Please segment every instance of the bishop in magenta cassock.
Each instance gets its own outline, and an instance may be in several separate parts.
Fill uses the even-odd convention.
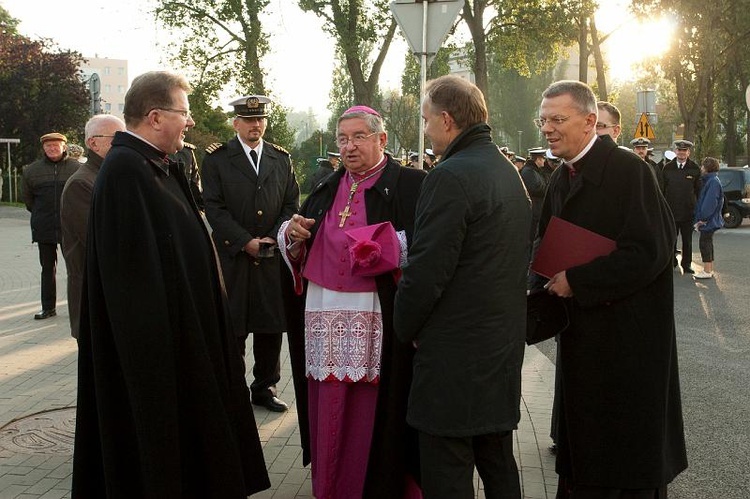
[[[289,298],[288,324],[301,433],[305,464],[311,461],[313,492],[316,498],[420,498],[418,451],[415,431],[406,425],[406,408],[411,380],[413,345],[399,342],[393,333],[393,306],[400,261],[404,261],[413,230],[415,206],[425,172],[403,167],[385,152],[387,137],[380,114],[367,106],[354,106],[338,119],[337,141],[344,166],[313,187],[300,212],[280,228],[278,241],[285,241],[284,258],[291,269],[298,298]]]

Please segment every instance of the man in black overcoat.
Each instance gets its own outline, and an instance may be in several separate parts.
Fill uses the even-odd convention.
[[[524,349],[526,287],[531,210],[530,201],[517,172],[492,141],[484,96],[476,86],[456,76],[445,76],[428,82],[422,107],[426,136],[430,139],[433,151],[442,156],[439,165],[426,177],[417,203],[414,240],[398,289],[394,307],[394,326],[399,340],[417,345],[406,421],[418,430],[424,499],[450,499],[474,497],[473,476],[476,466],[488,499],[521,498],[517,467],[513,454],[513,432],[519,420],[521,369]]]
[[[631,152],[617,146],[610,136],[596,137],[597,103],[591,87],[577,81],[563,81],[552,84],[544,93],[537,122],[554,155],[565,159],[565,164],[553,173],[545,200],[538,235],[542,238],[553,215],[616,241],[616,249],[608,255],[560,272],[547,281],[540,278],[532,292],[546,290],[563,301],[569,324],[559,335],[560,387],[560,416],[557,445],[558,499],[607,498],[653,499],[666,497],[667,484],[687,467],[677,359],[671,263],[675,236],[672,216],[648,165]]]
[[[299,206],[299,190],[288,152],[281,147],[264,140],[270,98],[254,95],[239,98],[232,102],[236,115],[232,123],[238,134],[225,144],[212,144],[207,150],[202,169],[206,214],[219,255],[232,313],[233,327],[244,357],[246,338],[253,332],[254,380],[251,385],[252,402],[275,412],[287,411],[287,404],[277,397],[276,386],[280,379],[280,353],[283,333],[286,329],[281,274],[286,271],[276,246],[276,237],[279,227],[295,213]]]
[[[126,95],[124,112],[127,132],[117,132],[94,185],[87,243],[87,257],[79,340],[78,389],[72,493],[74,499],[110,498],[173,499],[241,499],[270,487],[242,363],[230,325],[229,313],[215,252],[184,175],[168,155],[182,148],[185,130],[195,125],[189,110],[187,81],[181,76],[165,72],[150,72],[137,77]]]
[[[692,256],[693,217],[696,203],[702,186],[700,166],[689,157],[693,143],[686,140],[677,140],[674,145],[675,158],[665,164],[661,172],[661,180],[664,195],[672,211],[674,217],[676,230],[681,236],[682,244],[680,265],[686,275],[695,273],[691,268]],[[677,267],[677,260],[675,255],[672,266]]]

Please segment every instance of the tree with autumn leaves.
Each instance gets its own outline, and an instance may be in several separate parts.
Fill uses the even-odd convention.
[[[59,50],[51,40],[33,40],[19,34],[16,29],[18,22],[4,9],[0,6],[0,137],[20,139],[20,144],[13,149],[13,167],[19,167],[38,158],[42,152],[38,137],[55,130],[67,134],[71,140],[83,139],[83,128],[89,115],[89,95],[79,69],[84,59],[76,52]]]

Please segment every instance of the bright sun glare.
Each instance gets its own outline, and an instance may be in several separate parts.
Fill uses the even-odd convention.
[[[633,13],[621,2],[602,2],[596,16],[597,28],[601,35],[611,34],[603,45],[609,69],[609,80],[619,82],[633,81],[637,76],[636,65],[646,57],[651,58],[661,55],[669,49],[675,25],[672,20],[664,17],[643,19],[637,19]]]

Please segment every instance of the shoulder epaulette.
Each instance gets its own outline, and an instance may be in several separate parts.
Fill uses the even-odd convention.
[[[275,149],[287,155],[291,155],[291,153],[281,146],[278,145],[273,143],[267,142],[266,143]]]
[[[183,140],[184,147],[195,151],[196,147],[194,144],[188,142],[184,142]]]
[[[207,154],[211,154],[225,147],[225,143],[220,143],[216,142],[218,143],[213,143],[208,146],[207,146],[205,150]]]

